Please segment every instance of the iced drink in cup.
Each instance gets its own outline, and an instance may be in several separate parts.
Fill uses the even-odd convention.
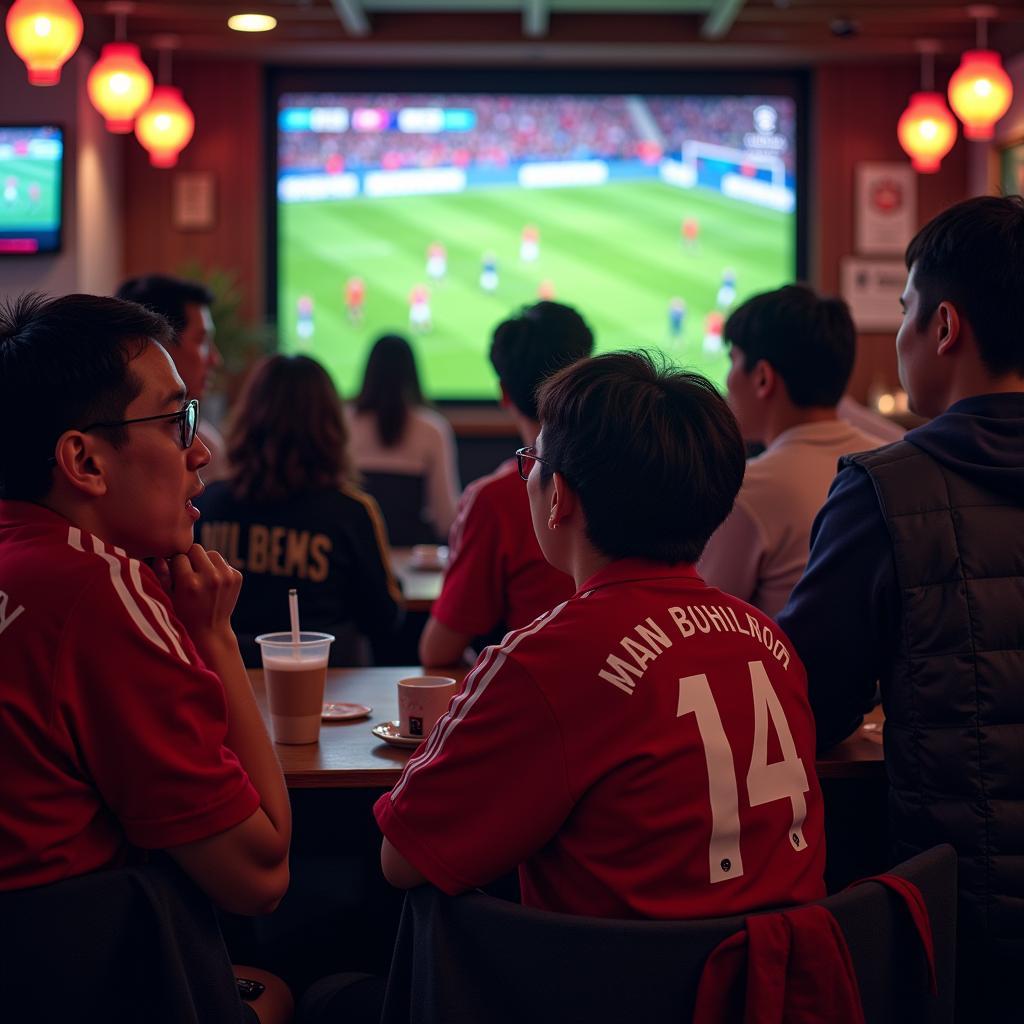
[[[271,731],[275,741],[284,744],[314,743],[318,742],[329,652],[333,636],[325,633],[301,631],[296,642],[291,632],[263,634],[255,638],[260,647],[266,688],[271,715]]]

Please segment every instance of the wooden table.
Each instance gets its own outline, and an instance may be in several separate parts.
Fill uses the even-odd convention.
[[[412,548],[392,548],[390,560],[392,571],[399,581],[403,591],[405,607],[409,610],[430,612],[434,602],[440,594],[444,571],[440,569],[422,569],[412,566]]]
[[[334,669],[328,671],[325,700],[364,703],[374,708],[369,718],[345,722],[322,722],[319,743],[304,745],[275,745],[289,788],[390,788],[396,783],[410,754],[408,750],[392,747],[371,734],[372,726],[397,718],[397,681],[402,677],[425,674],[421,667]],[[881,738],[882,710],[876,709],[858,733],[818,758],[817,769],[820,778],[885,779]],[[250,670],[249,675],[265,718],[269,722],[263,675],[260,670]],[[446,674],[462,680],[467,669],[433,670],[430,674]]]

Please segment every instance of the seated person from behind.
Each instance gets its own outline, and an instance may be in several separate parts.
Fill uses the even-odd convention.
[[[733,510],[710,539],[698,567],[706,582],[749,602],[773,618],[781,610],[806,565],[812,521],[825,500],[841,454],[875,448],[884,442],[838,419],[836,409],[854,365],[856,331],[845,302],[838,298],[820,298],[806,285],[791,285],[753,297],[733,312],[724,327],[732,364],[727,379],[728,398],[745,440],[765,445],[767,450],[749,461]]]
[[[471,640],[503,630],[520,628],[573,593],[573,580],[544,559],[532,529],[527,498],[513,460],[508,460],[491,474],[472,483],[465,489],[449,539],[450,560],[440,595],[421,636],[419,652],[423,665],[444,665],[459,661]],[[533,444],[538,433],[536,391],[545,378],[563,367],[592,353],[594,336],[582,317],[571,307],[543,300],[500,324],[494,331],[489,357],[500,381],[502,405],[510,412],[524,444]]]
[[[166,850],[218,905],[239,913],[268,913],[287,888],[290,807],[279,764],[253,696],[228,620],[242,579],[218,554],[193,543],[194,506],[209,453],[196,434],[198,411],[164,346],[172,343],[166,321],[133,303],[82,294],[50,300],[29,295],[0,307],[0,429],[11,442],[0,446],[0,792],[0,890],[24,889],[115,867],[132,857],[132,848]]]
[[[425,405],[413,352],[408,342],[398,335],[385,335],[377,340],[368,358],[361,390],[352,407],[346,409],[350,439],[349,448],[355,468],[361,473],[394,474],[422,479],[426,484],[425,507],[421,510],[388,509],[379,495],[392,544],[399,545],[436,541],[446,537],[454,519],[459,492],[454,432],[445,418]],[[414,517],[413,532],[407,540],[394,532],[398,522],[410,516]]]
[[[694,566],[704,543],[730,509],[744,471],[744,448],[734,418],[709,382],[695,374],[657,369],[644,355],[611,354],[579,362],[548,380],[539,393],[540,435],[520,457],[534,528],[546,558],[574,577],[577,593],[482,654],[462,689],[390,794],[374,805],[383,840],[382,867],[391,884],[406,888],[428,880],[451,895],[493,881],[518,866],[524,904],[552,911],[617,918],[693,918],[739,913],[823,897],[823,806],[815,771],[813,726],[803,666],[775,624],[747,604],[704,584]]]
[[[232,620],[247,665],[260,666],[255,635],[287,628],[289,588],[297,589],[303,629],[332,633],[336,639],[331,650],[331,665],[368,664],[367,639],[382,643],[394,632],[402,617],[401,594],[389,570],[386,534],[375,501],[351,485],[345,423],[338,394],[323,366],[307,356],[269,356],[253,370],[241,398],[229,434],[229,477],[210,486],[197,503],[202,513],[202,544],[221,552],[230,564],[246,573]]]
[[[191,398],[202,399],[208,385],[210,374],[222,364],[221,354],[215,342],[215,327],[211,311],[215,296],[204,284],[159,274],[151,274],[126,280],[117,291],[117,298],[138,303],[165,318],[172,328],[173,335],[167,348]],[[208,421],[199,426],[199,435],[211,453],[211,460],[204,472],[206,483],[221,478],[227,470],[224,441],[219,431]]]

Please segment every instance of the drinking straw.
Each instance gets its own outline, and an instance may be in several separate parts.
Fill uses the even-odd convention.
[[[290,588],[288,594],[289,610],[293,649],[293,656],[299,658],[300,628],[297,591],[295,588]]]

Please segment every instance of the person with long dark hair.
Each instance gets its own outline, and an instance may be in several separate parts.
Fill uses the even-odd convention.
[[[222,552],[228,561],[245,572],[245,579],[232,621],[248,665],[260,663],[253,639],[259,633],[285,628],[288,589],[298,590],[303,628],[335,634],[331,662],[338,665],[367,663],[366,639],[381,642],[395,629],[401,616],[400,592],[389,570],[386,534],[377,504],[354,486],[347,448],[347,430],[339,396],[328,374],[318,362],[306,356],[275,355],[258,364],[248,381],[229,433],[229,477],[211,486],[197,502],[202,511],[202,543]]]
[[[380,337],[373,346],[366,365],[362,387],[349,419],[352,457],[357,470],[364,475],[367,489],[378,495],[395,544],[444,539],[454,519],[460,489],[453,430],[445,418],[425,406],[413,350],[402,336],[390,334]],[[422,481],[422,510],[415,509],[410,527],[398,522],[399,508],[390,509],[387,496],[403,478]],[[414,493],[408,488],[402,488],[402,494]]]

